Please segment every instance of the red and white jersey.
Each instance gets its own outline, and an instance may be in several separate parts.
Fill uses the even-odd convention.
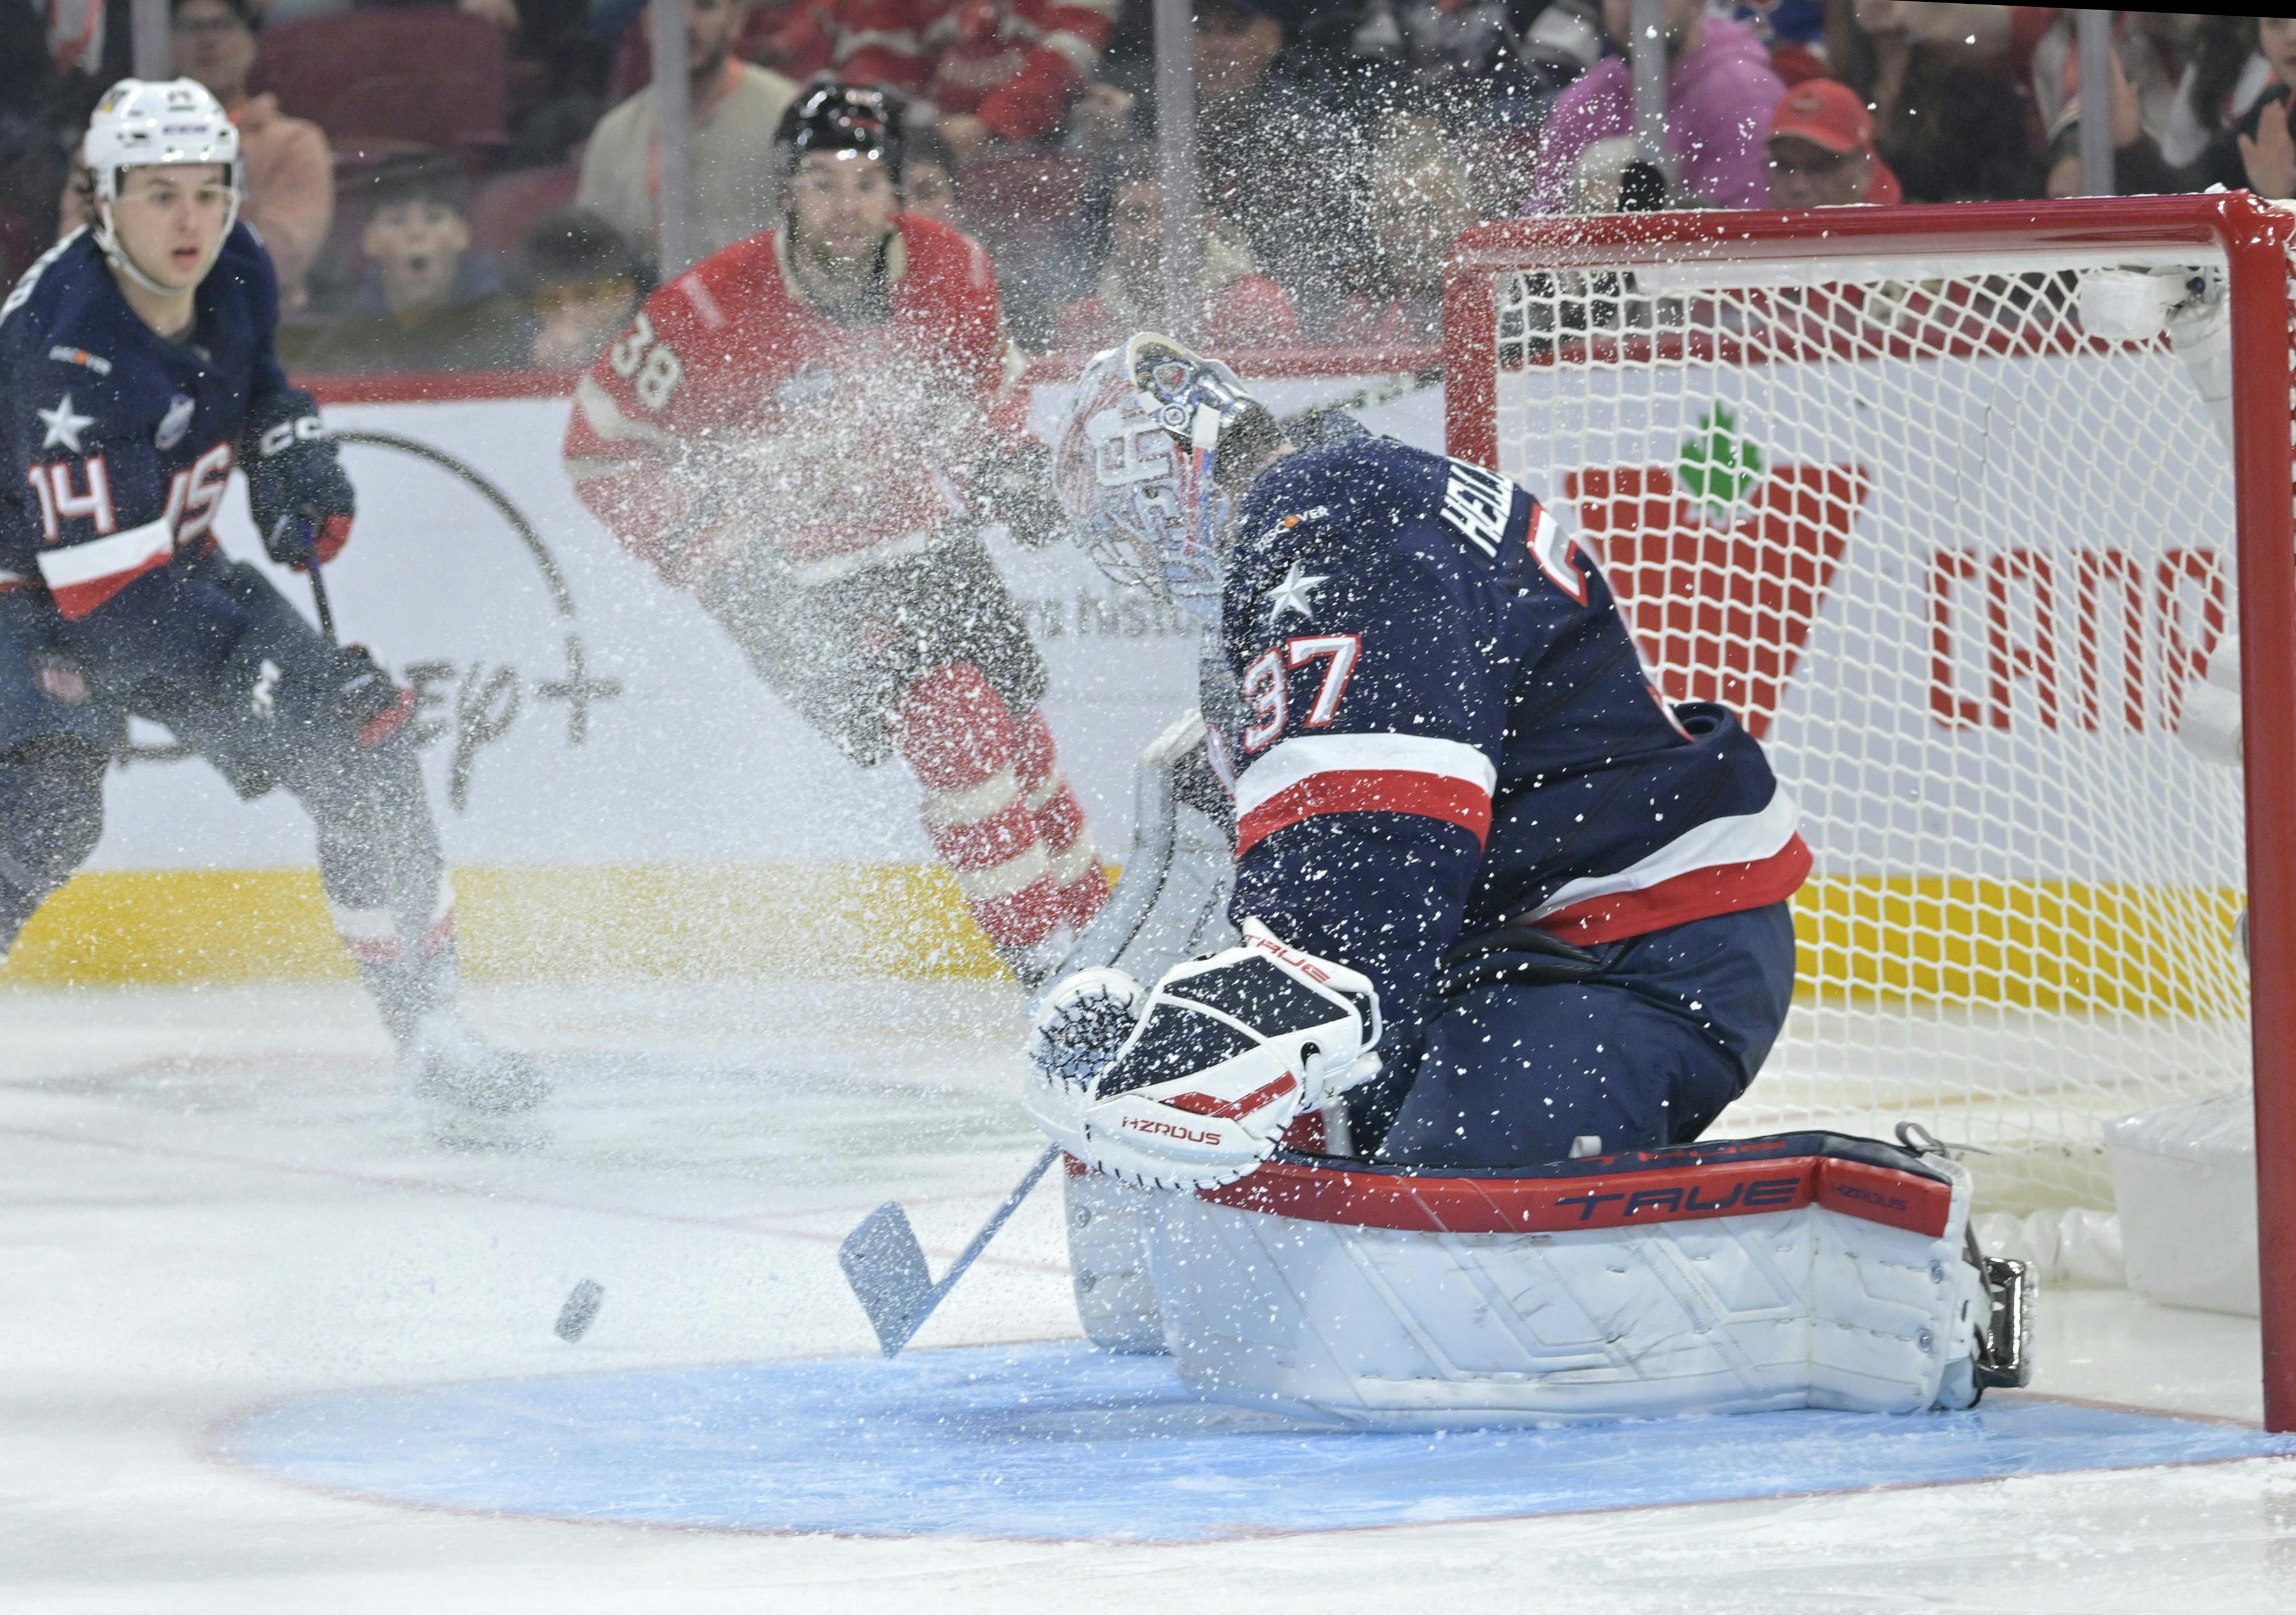
[[[808,0],[791,9],[789,17],[767,27],[765,54],[768,63],[800,81],[825,70],[848,82],[895,87],[913,94],[921,90],[931,69],[922,37],[939,12],[937,0]]]
[[[810,0],[766,31],[764,55],[776,67],[800,80],[825,69],[848,81],[891,86],[926,96],[942,114],[977,114],[1000,139],[1025,142],[1058,130],[1076,92],[1096,75],[1119,7],[1119,0]]]
[[[921,551],[962,507],[968,464],[1020,441],[1026,401],[1014,388],[1020,361],[1004,329],[994,270],[983,249],[959,232],[931,221],[899,215],[886,252],[887,294],[880,318],[844,326],[796,295],[779,231],[733,244],[660,289],[578,384],[563,453],[580,497],[625,546],[681,585],[704,579],[752,543],[775,544],[802,579],[824,580],[872,562]]]
[[[980,117],[998,137],[1011,141],[1035,139],[1058,130],[1075,93],[1095,76],[1119,8],[1118,0],[934,0],[922,36],[932,67],[923,88],[943,114],[967,113]]]

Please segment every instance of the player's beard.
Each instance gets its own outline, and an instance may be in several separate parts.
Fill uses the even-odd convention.
[[[884,317],[888,293],[883,273],[884,255],[892,232],[890,229],[851,256],[837,252],[800,232],[792,219],[791,260],[797,269],[800,289],[806,300],[842,324],[868,323]]]

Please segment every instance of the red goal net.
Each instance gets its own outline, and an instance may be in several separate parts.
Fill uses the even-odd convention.
[[[1460,241],[1447,288],[1445,363],[1449,451],[1523,482],[1603,565],[1659,682],[1674,698],[1724,702],[1760,738],[1802,812],[1816,868],[1797,904],[1803,988],[1784,1039],[1726,1127],[1742,1131],[1825,1122],[1875,1132],[1906,1117],[1958,1144],[1993,1206],[2111,1205],[2103,1124],[2161,1104],[2252,1084],[2257,1096],[2269,1420],[2296,1424],[2296,562],[2292,513],[2291,213],[2242,194],[2060,203],[1547,218],[1479,226]],[[2245,674],[2243,765],[2209,761],[2180,736],[2199,686],[2236,661]],[[2195,339],[2210,317],[2229,338],[2229,379]]]

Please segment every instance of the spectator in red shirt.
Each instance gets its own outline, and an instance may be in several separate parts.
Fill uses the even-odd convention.
[[[1055,345],[1064,349],[1090,351],[1121,342],[1136,330],[1163,327],[1162,188],[1152,169],[1153,153],[1143,153],[1130,161],[1111,198],[1109,256],[1093,293],[1070,305],[1059,321]],[[1300,340],[1299,320],[1291,298],[1281,286],[1258,270],[1248,251],[1214,215],[1204,215],[1197,337],[1202,346],[1218,351],[1292,345]]]
[[[926,8],[935,12],[922,37],[933,63],[923,92],[940,111],[937,131],[961,164],[994,142],[1026,142],[1059,131],[1078,93],[1095,77],[1121,0],[939,0]]]
[[[1768,201],[1775,208],[1803,208],[1868,203],[1888,205],[1903,200],[1899,182],[1874,150],[1874,125],[1866,106],[1855,91],[1833,80],[1819,78],[1802,81],[1781,98],[1773,115],[1768,137]]]
[[[830,70],[842,81],[895,88],[927,100],[939,110],[938,132],[960,164],[996,142],[1027,142],[1058,132],[1078,92],[1096,75],[1120,0],[810,0],[769,33],[761,53],[795,78]]]
[[[752,46],[757,60],[801,82],[821,73],[832,73],[842,82],[897,89],[913,94],[922,90],[931,66],[922,37],[939,9],[932,0],[805,0],[769,23]]]

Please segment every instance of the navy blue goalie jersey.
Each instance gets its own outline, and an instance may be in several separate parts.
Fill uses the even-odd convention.
[[[1410,1014],[1446,945],[1506,925],[1531,925],[1584,946],[1787,898],[1810,867],[1794,803],[1778,786],[1759,746],[1721,706],[1669,704],[1653,686],[1599,567],[1528,493],[1486,469],[1365,434],[1348,422],[1331,441],[1284,456],[1257,477],[1243,499],[1223,595],[1219,689],[1207,688],[1206,713],[1229,712],[1220,727],[1235,794],[1238,865],[1233,914],[1259,917],[1291,942],[1371,975],[1392,1015]]]
[[[129,307],[88,230],[68,238],[28,270],[0,309],[0,435],[4,435],[9,474],[0,490],[0,589],[45,588],[65,618],[86,618],[147,574],[213,548],[212,526],[233,469],[248,412],[288,386],[272,346],[278,304],[275,271],[259,241],[244,223],[235,225],[194,297],[195,323],[181,343],[155,334]]]

